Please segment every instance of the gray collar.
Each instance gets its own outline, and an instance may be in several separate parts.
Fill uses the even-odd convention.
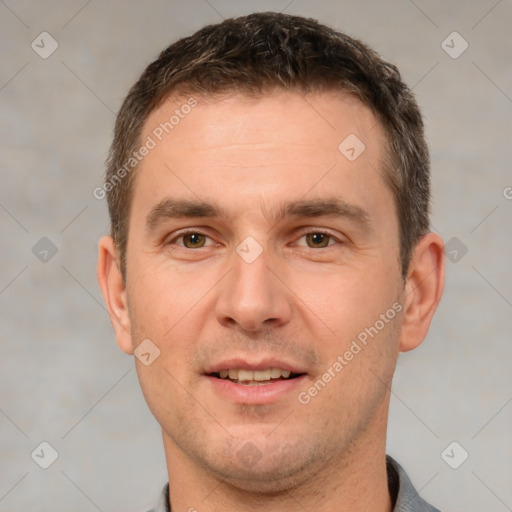
[[[420,497],[404,469],[393,459],[388,455],[386,459],[387,464],[388,482],[390,493],[395,502],[393,512],[440,512],[438,509],[429,504]]]

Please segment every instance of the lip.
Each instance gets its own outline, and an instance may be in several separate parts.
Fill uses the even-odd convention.
[[[242,358],[232,358],[230,359],[221,361],[212,365],[205,369],[205,374],[217,373],[222,370],[235,369],[239,369],[255,371],[260,371],[273,368],[276,368],[289,371],[295,374],[302,374],[307,372],[295,364],[286,362],[273,358],[267,358],[256,361],[250,362]]]
[[[228,379],[222,379],[208,375],[204,376],[209,386],[213,393],[224,401],[237,404],[256,405],[266,405],[275,403],[291,395],[295,398],[303,387],[303,383],[308,375],[304,374],[291,379],[281,380],[277,380],[268,384],[250,386],[238,384],[233,382]]]
[[[246,358],[240,357],[234,357],[214,363],[206,368],[204,376],[213,394],[225,401],[236,404],[259,405],[272,404],[284,399],[289,395],[296,396],[303,387],[303,382],[308,376],[306,371],[298,364],[291,362],[286,362],[277,358],[268,357],[250,361]],[[298,376],[290,379],[276,380],[270,383],[251,386],[238,384],[226,379],[221,379],[211,375],[227,369],[238,369],[256,371],[266,370],[266,369],[276,368],[289,371],[293,374],[298,374]]]

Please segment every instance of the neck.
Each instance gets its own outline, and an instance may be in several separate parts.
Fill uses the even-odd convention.
[[[258,492],[248,491],[209,472],[189,458],[173,441],[167,434],[163,434],[169,477],[169,491],[172,510],[178,511],[193,510],[204,512],[286,512],[301,510],[315,510],[315,512],[363,512],[369,510],[376,512],[392,512],[392,504],[388,488],[385,453],[385,431],[388,403],[382,403],[370,424],[349,449],[341,453],[334,452],[332,458],[320,467],[307,469],[307,476],[283,486],[284,490],[276,492]]]

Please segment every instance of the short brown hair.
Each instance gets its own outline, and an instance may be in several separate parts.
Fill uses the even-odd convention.
[[[303,93],[325,90],[342,91],[354,94],[373,111],[384,127],[388,143],[386,160],[383,164],[383,175],[394,196],[400,231],[400,254],[402,275],[405,279],[414,246],[429,228],[430,178],[428,149],[424,137],[421,113],[410,90],[402,81],[397,68],[379,57],[376,53],[361,42],[311,19],[266,11],[226,20],[219,24],[206,26],[191,36],[179,40],[164,50],[156,60],[148,66],[130,90],[118,113],[113,140],[107,161],[106,183],[111,183],[106,189],[113,237],[118,251],[121,272],[125,278],[128,230],[135,171],[123,173],[123,180],[117,174],[140,144],[140,134],[148,115],[172,94],[190,94],[211,95],[236,92],[258,96],[275,89],[280,89]]]

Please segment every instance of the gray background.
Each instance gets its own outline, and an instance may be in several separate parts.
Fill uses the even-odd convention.
[[[101,184],[104,160],[111,137],[115,114],[128,88],[162,48],[206,24],[253,11],[275,10],[315,17],[367,42],[399,67],[407,83],[413,87],[425,115],[433,165],[433,227],[452,245],[444,298],[424,346],[400,357],[389,416],[388,452],[401,462],[424,497],[445,511],[512,511],[512,342],[512,288],[511,257],[512,179],[510,171],[512,120],[512,4],[510,0],[450,1],[306,1],[272,0],[256,2],[211,0],[171,1],[26,1],[0,0],[0,106],[1,110],[0,197],[0,511],[141,511],[150,506],[167,477],[158,425],[148,412],[137,383],[133,360],[118,351],[95,277],[96,240],[109,229],[105,202],[94,198],[91,191]],[[48,469],[42,469],[30,456],[43,440],[49,442],[60,455]],[[60,45],[46,60],[30,47],[46,30]],[[452,58],[441,45],[456,30],[470,46],[459,58]],[[443,46],[454,54],[462,49],[462,40],[450,37]],[[463,448],[470,456],[457,470],[449,467],[462,461]],[[38,242],[46,236],[58,250],[53,257],[48,241]],[[453,441],[460,443],[453,451],[442,452]]]

